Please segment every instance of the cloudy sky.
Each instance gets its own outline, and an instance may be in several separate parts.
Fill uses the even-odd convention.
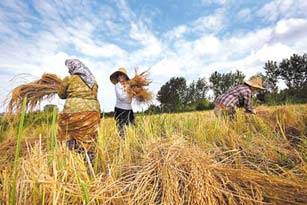
[[[0,101],[4,98],[12,87],[19,83],[38,77],[45,72],[55,73],[63,77],[68,74],[64,62],[66,58],[78,58],[86,64],[95,75],[100,87],[99,98],[104,111],[111,111],[115,103],[114,89],[109,80],[109,75],[120,66],[126,67],[132,77],[135,68],[142,70],[151,68],[152,90],[156,91],[172,76],[183,76],[189,81],[202,77],[208,77],[214,71],[226,72],[238,69],[244,72],[248,76],[260,71],[267,60],[280,60],[294,54],[307,52],[307,0],[277,0],[273,1],[261,0],[112,0],[0,0]],[[63,105],[63,101],[57,99],[53,102]],[[142,110],[139,106],[135,105],[135,110]]]

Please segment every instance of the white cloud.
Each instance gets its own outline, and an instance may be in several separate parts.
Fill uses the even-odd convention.
[[[181,59],[177,56],[167,56],[158,62],[151,68],[151,72],[153,75],[160,76],[168,77],[173,76],[178,76],[182,74],[181,69],[183,68],[184,64]]]
[[[274,21],[278,20],[282,18],[292,18],[303,17],[307,17],[307,12],[306,14],[307,6],[307,1],[303,0],[274,0],[264,5],[257,13],[258,15],[268,21]]]
[[[158,55],[162,50],[162,46],[158,38],[153,35],[147,28],[146,26],[140,23],[132,23],[131,26],[130,35],[131,39],[135,40],[136,41],[143,46],[141,48],[138,52],[138,56],[141,58]]]
[[[268,27],[246,33],[242,33],[224,38],[220,38],[213,34],[205,34],[199,38],[192,41],[188,40],[183,37],[175,42],[172,51],[174,53],[171,62],[181,62],[171,64],[173,69],[182,73],[187,77],[191,74],[198,76],[203,75],[207,77],[215,70],[228,71],[238,69],[244,72],[249,76],[257,72],[262,71],[263,64],[268,60],[274,60],[279,61],[284,58],[288,57],[294,53],[301,53],[307,50],[302,48],[302,43],[307,41],[307,35],[297,35],[300,33],[306,33],[305,20],[299,19],[288,19],[279,21],[272,27]],[[293,35],[295,35],[294,40],[297,43],[293,43]]]
[[[300,39],[305,37],[307,33],[307,19],[296,19],[292,18],[290,19],[278,21],[274,30],[274,36],[275,34],[277,40],[283,41],[284,40],[289,42],[290,43],[294,41],[299,41],[296,39]]]
[[[215,10],[212,14],[202,16],[189,23],[185,25],[179,25],[164,33],[163,38],[166,39],[167,43],[169,43],[175,41],[174,43],[179,42],[187,36],[192,34],[196,34],[201,37],[201,36],[206,35],[212,35],[213,33],[217,33],[220,31],[227,25],[228,21],[225,15],[225,10],[224,8],[220,8]]]
[[[208,66],[213,68],[215,68],[211,70],[233,71],[238,70],[243,71],[246,75],[248,77],[257,73],[263,71],[263,67],[265,63],[269,60],[272,60],[279,61],[284,58],[286,58],[293,54],[296,51],[285,45],[280,43],[270,45],[266,44],[262,45],[262,47],[256,50],[253,50],[242,58],[236,59],[228,59],[224,61],[214,61],[216,62],[208,65]]]
[[[295,50],[284,44],[280,43],[274,43],[276,44],[268,45],[266,44],[254,54],[254,58],[258,60],[264,65],[265,62],[269,60],[278,61],[279,61],[284,58],[287,58],[294,53],[295,53]]]
[[[166,33],[165,34],[165,38],[170,39],[177,39],[182,38],[184,34],[188,31],[188,26],[184,25],[181,25],[174,28],[174,29]]]
[[[207,55],[221,54],[219,52],[222,46],[220,41],[217,37],[213,36],[209,35],[211,36],[205,36],[199,39],[194,42],[194,47],[195,53],[199,54],[200,56]]]
[[[225,25],[226,18],[225,17],[225,9],[221,8],[219,9],[218,9],[211,15],[206,16],[202,16],[192,23],[192,32],[216,32],[222,29]]]
[[[120,57],[118,58],[123,57],[128,54],[126,52],[126,51],[122,49],[116,45],[108,43],[103,43],[99,44],[95,43],[91,40],[83,41],[77,38],[74,41],[75,46],[78,51],[83,53],[85,55],[96,57]]]
[[[55,73],[60,76],[63,77],[67,75],[68,73],[68,71],[64,63],[66,59],[73,57],[74,56],[69,56],[69,55],[63,52],[59,52],[53,55],[46,55],[41,58],[41,60],[40,64],[38,64],[39,69],[38,69],[34,72],[31,73],[37,76],[37,77],[41,76],[44,72]]]

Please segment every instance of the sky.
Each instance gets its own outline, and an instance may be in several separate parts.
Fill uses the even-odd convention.
[[[240,70],[248,77],[258,72],[263,72],[264,63],[269,60],[279,61],[290,56],[294,53],[302,54],[307,52],[307,0],[302,0],[186,0],[0,0],[0,101],[2,102],[14,86],[38,78],[45,72],[54,73],[62,77],[69,75],[64,64],[65,59],[72,58],[78,58],[93,72],[99,85],[99,99],[103,111],[110,111],[114,109],[115,101],[115,95],[114,88],[109,79],[110,75],[120,67],[126,67],[130,77],[134,75],[136,68],[140,71],[150,69],[150,76],[153,82],[149,88],[156,93],[162,85],[172,77],[183,76],[190,82],[201,77],[208,78],[213,71],[226,72]],[[51,102],[63,107],[64,101],[56,98]],[[147,107],[134,104],[134,110],[143,110]],[[0,110],[4,111],[4,104]]]

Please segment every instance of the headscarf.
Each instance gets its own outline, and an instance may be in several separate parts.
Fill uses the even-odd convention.
[[[77,75],[81,77],[81,78],[87,85],[89,87],[92,89],[96,82],[94,77],[89,68],[84,65],[80,60],[76,59],[68,59],[65,61],[65,65],[68,67],[70,75]]]

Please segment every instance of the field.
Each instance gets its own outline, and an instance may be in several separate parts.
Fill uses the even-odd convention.
[[[110,118],[102,119],[100,127],[96,161],[92,169],[88,168],[84,163],[82,156],[68,150],[65,145],[59,144],[56,140],[56,114],[42,115],[38,120],[32,119],[27,121],[27,116],[19,116],[19,121],[9,126],[2,121],[1,125],[0,164],[0,204],[112,204],[116,205],[145,204],[198,204],[307,204],[307,105],[289,105],[277,107],[258,107],[259,115],[255,116],[246,116],[240,111],[236,120],[232,121],[215,118],[212,111],[144,116],[137,116],[137,126],[128,128],[126,139],[122,141],[117,135],[114,120]]]

